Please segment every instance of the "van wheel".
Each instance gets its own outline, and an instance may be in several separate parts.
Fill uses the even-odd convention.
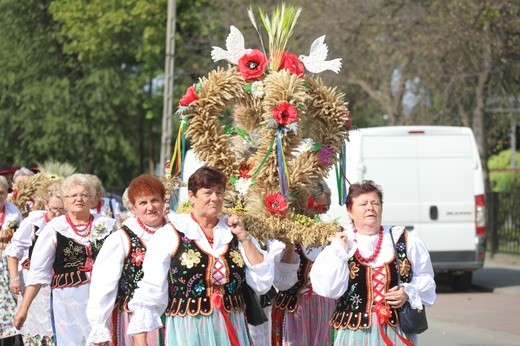
[[[470,271],[459,274],[453,275],[452,282],[452,288],[454,291],[463,292],[468,291],[471,286],[472,282],[472,273],[473,272]]]

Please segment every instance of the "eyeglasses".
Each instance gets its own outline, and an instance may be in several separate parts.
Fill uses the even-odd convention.
[[[79,194],[67,195],[64,197],[71,200],[77,200],[78,198],[83,199],[81,200],[87,199],[91,197],[91,195],[81,193],[83,194]]]
[[[61,214],[65,213],[65,208],[61,208],[53,207],[52,208],[48,208],[48,212],[49,211],[54,214],[60,213]]]

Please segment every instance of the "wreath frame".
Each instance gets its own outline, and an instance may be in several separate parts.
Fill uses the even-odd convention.
[[[316,181],[324,178],[332,166],[337,163],[339,153],[348,135],[349,114],[344,94],[335,88],[327,87],[320,77],[297,76],[284,69],[277,71],[268,71],[264,78],[256,81],[246,80],[236,66],[229,65],[226,69],[218,67],[200,79],[196,86],[197,98],[181,111],[181,120],[186,122],[186,135],[196,156],[207,165],[219,170],[228,177],[239,176],[241,167],[248,165],[254,173],[254,183],[244,197],[239,194],[230,182],[226,189],[226,212],[242,214],[248,230],[259,240],[273,239],[310,246],[320,246],[326,244],[331,236],[341,229],[337,222],[322,222],[306,216],[302,211],[291,209],[283,214],[272,214],[265,205],[264,197],[280,192],[276,149],[279,149],[275,140],[279,128],[273,126],[272,109],[284,102],[295,104],[300,114],[300,120],[310,121],[313,125],[307,129],[311,138],[334,153],[328,162],[321,161],[319,150],[302,152],[298,150],[302,140],[302,131],[286,131],[281,137],[282,150],[288,166],[291,195],[289,199],[309,197],[308,188]],[[244,147],[243,138],[226,132],[222,112],[227,107],[233,108],[233,124],[259,138],[258,149],[251,151]],[[262,83],[264,94],[260,98],[249,91],[253,82]],[[183,206],[177,212],[189,212],[189,206]]]

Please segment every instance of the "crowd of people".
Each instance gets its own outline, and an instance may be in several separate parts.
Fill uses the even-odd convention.
[[[95,175],[75,173],[49,185],[42,196],[43,210],[33,210],[24,218],[15,205],[8,201],[9,183],[0,175],[0,345],[9,345],[329,345],[411,345],[417,343],[417,335],[403,332],[399,324],[398,311],[407,301],[415,310],[433,305],[436,296],[433,270],[427,249],[416,235],[399,226],[385,226],[382,221],[383,195],[381,187],[371,181],[356,182],[349,187],[345,210],[353,225],[341,227],[329,243],[321,247],[309,247],[272,240],[262,244],[249,233],[244,218],[237,214],[223,215],[225,189],[229,178],[213,168],[202,166],[189,177],[187,189],[192,211],[179,215],[169,209],[165,186],[160,179],[150,174],[139,175],[130,182],[123,199],[128,215],[105,199],[102,183]],[[247,295],[246,285],[258,296],[275,291],[268,314],[267,333],[254,333],[255,328],[248,323],[245,304],[252,300]],[[331,192],[322,180],[310,188],[306,216],[313,218],[324,217],[331,202]]]

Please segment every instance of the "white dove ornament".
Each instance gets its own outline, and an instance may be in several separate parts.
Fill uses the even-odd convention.
[[[243,36],[239,29],[234,26],[230,26],[230,33],[226,40],[226,50],[219,47],[214,46],[212,47],[211,56],[214,62],[224,59],[233,64],[237,65],[240,58],[246,54],[251,53],[252,49],[246,49]]]
[[[341,58],[339,58],[327,61],[326,60],[328,53],[328,46],[324,43],[325,35],[323,35],[315,40],[311,45],[310,50],[309,56],[301,55],[299,57],[306,69],[310,72],[314,73],[318,73],[322,72],[326,70],[330,70],[338,74],[342,65]]]

